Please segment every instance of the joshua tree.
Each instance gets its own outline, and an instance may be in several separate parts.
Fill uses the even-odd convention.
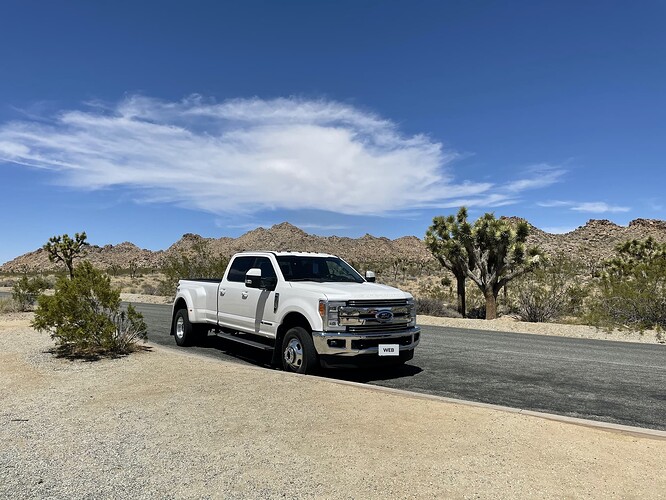
[[[469,278],[481,289],[486,302],[486,319],[495,319],[497,315],[497,297],[500,291],[507,283],[533,269],[538,265],[541,252],[535,247],[526,250],[525,244],[529,230],[528,225],[524,222],[518,223],[515,229],[508,222],[495,218],[493,213],[487,213],[481,217],[472,225],[467,220],[467,210],[462,206],[456,217],[450,216],[446,218],[436,217],[426,236],[426,242],[433,254],[443,266],[452,271],[458,282],[459,306],[460,300],[461,280],[464,295],[464,280],[458,279],[459,275]]]
[[[466,207],[461,207],[456,217],[452,215],[445,218],[440,216],[433,218],[433,225],[427,230],[425,243],[442,266],[452,272],[457,281],[457,309],[462,317],[466,317],[466,306],[465,283],[468,270],[473,269],[474,265],[470,258],[464,244],[465,238],[464,233],[471,231],[467,219],[467,211]]]
[[[81,257],[85,254],[85,248],[90,244],[86,241],[87,237],[85,232],[81,233],[76,233],[74,239],[70,238],[68,234],[60,236],[52,236],[49,240],[43,247],[48,254],[50,262],[63,262],[69,271],[70,278],[74,277],[73,259]]]

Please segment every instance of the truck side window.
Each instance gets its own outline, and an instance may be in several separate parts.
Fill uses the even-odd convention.
[[[276,273],[271,262],[268,258],[264,257],[257,257],[253,267],[261,269],[262,277],[277,277]]]
[[[233,282],[244,282],[247,271],[252,268],[256,258],[252,256],[243,256],[235,258],[228,272],[227,280]]]

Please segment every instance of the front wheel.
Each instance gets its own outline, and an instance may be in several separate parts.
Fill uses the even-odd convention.
[[[304,328],[298,327],[294,327],[287,331],[282,343],[282,367],[286,371],[304,374],[311,374],[316,372],[319,367],[319,358],[315,349],[314,344],[310,335]]]

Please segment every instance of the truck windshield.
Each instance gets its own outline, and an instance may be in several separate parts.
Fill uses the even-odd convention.
[[[336,257],[300,256],[290,256],[278,256],[277,260],[285,281],[341,282],[352,282],[361,283],[365,281],[358,272],[342,260]]]

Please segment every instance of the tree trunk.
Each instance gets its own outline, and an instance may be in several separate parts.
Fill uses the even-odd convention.
[[[484,295],[486,302],[486,320],[495,319],[497,318],[497,296],[492,289],[490,290],[484,290]]]
[[[464,275],[456,275],[457,289],[457,308],[462,317],[466,319],[466,294],[465,281],[466,279]]]

